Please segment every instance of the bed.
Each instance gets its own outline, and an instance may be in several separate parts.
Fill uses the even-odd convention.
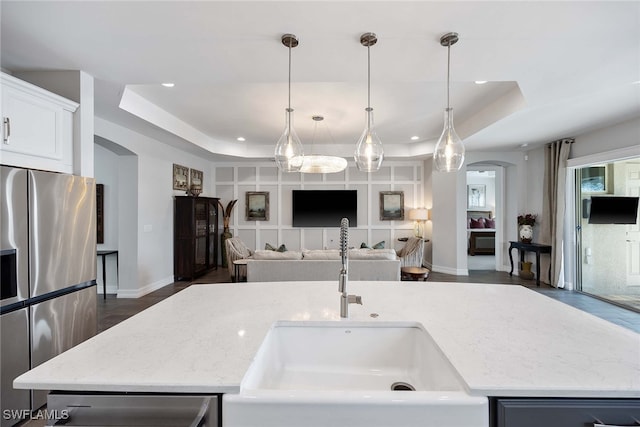
[[[491,211],[467,210],[467,217],[468,251],[468,255],[475,256],[476,254],[495,255],[495,220]]]

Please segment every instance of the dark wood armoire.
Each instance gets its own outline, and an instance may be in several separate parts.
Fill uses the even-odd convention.
[[[174,208],[174,276],[175,280],[193,279],[217,267],[219,234],[218,227],[218,198],[183,196],[176,196]]]

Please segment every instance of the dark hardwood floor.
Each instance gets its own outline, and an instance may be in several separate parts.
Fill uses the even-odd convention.
[[[486,284],[508,284],[524,286],[533,290],[604,319],[640,333],[640,313],[635,312],[606,302],[579,292],[556,289],[544,284],[537,288],[535,280],[524,280],[516,276],[511,276],[506,272],[483,270],[471,270],[469,276],[458,276],[432,272],[429,277],[427,282],[456,282]],[[191,282],[187,281],[175,282],[140,298],[134,299],[120,299],[113,295],[108,295],[106,299],[98,298],[98,331],[101,332],[191,285],[210,283],[230,283],[230,278],[227,268],[220,268],[210,272]]]

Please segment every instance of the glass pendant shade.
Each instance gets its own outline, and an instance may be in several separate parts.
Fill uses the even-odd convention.
[[[284,172],[299,172],[303,164],[304,156],[302,144],[293,127],[293,110],[287,107],[286,111],[285,128],[282,135],[277,142],[275,150],[275,160],[279,169]]]
[[[444,129],[436,145],[434,153],[434,163],[438,171],[451,172],[459,170],[463,166],[465,155],[465,148],[463,142],[458,136],[453,125],[453,108],[446,108],[444,118]]]
[[[374,172],[379,170],[383,161],[384,153],[383,146],[375,131],[373,124],[373,112],[371,108],[366,108],[366,126],[356,145],[354,157],[358,170],[365,172]]]

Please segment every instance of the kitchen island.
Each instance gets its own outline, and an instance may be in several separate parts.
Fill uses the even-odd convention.
[[[452,283],[350,282],[350,293],[362,295],[363,305],[350,305],[351,320],[372,322],[395,321],[414,321],[422,324],[457,371],[471,395],[511,397],[640,398],[640,335],[520,286]],[[271,325],[278,320],[317,321],[340,321],[337,282],[279,282],[194,285],[18,377],[13,384],[19,388],[85,392],[208,393],[212,394],[239,393],[242,379]]]

